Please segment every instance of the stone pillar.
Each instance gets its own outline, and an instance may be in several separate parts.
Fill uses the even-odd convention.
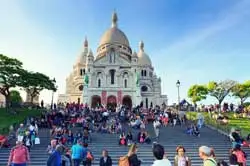
[[[88,85],[84,84],[83,87],[84,85],[83,90],[83,104],[88,104],[89,106],[89,102],[88,89]]]

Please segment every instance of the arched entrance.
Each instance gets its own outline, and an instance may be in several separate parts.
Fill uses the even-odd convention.
[[[125,95],[122,100],[122,105],[123,105],[127,107],[132,108],[132,101],[130,96],[126,95]]]
[[[112,96],[108,96],[107,101],[107,108],[112,110],[115,111],[117,105],[117,101],[116,96],[110,95]]]
[[[101,105],[101,97],[97,95],[93,95],[95,96],[92,96],[91,103],[91,107],[94,108],[95,108]]]

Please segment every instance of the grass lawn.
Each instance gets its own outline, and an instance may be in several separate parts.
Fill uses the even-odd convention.
[[[216,122],[216,120],[210,118],[208,113],[204,112],[202,114],[204,115],[206,124],[212,125],[212,126],[224,131],[228,133],[229,133],[232,127],[241,129],[241,132],[243,136],[247,136],[250,132],[250,119],[246,118],[235,118],[233,115],[233,113],[225,113],[223,114],[229,117],[229,121],[228,125],[221,125]],[[191,120],[196,120],[197,114],[197,112],[187,112],[187,118]]]
[[[18,113],[14,115],[7,112],[5,108],[0,108],[0,134],[7,134],[9,130],[10,125],[14,125],[12,124],[16,123],[18,124],[24,122],[25,119],[29,116],[37,116],[41,115],[41,110],[31,109],[33,110],[25,109],[18,109]]]

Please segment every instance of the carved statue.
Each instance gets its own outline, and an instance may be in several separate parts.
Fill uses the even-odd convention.
[[[86,73],[84,76],[84,84],[87,85],[89,84],[89,77]]]
[[[136,86],[139,87],[139,83],[140,75],[137,71],[136,80]]]

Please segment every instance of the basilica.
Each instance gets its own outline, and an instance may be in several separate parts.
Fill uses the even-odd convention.
[[[167,96],[161,94],[161,79],[155,74],[153,65],[149,56],[145,51],[144,43],[142,40],[139,44],[138,52],[132,51],[129,41],[125,33],[118,28],[118,18],[116,13],[114,12],[112,16],[111,27],[104,32],[100,40],[99,45],[95,54],[93,53],[88,44],[87,38],[85,38],[83,48],[73,67],[73,70],[66,79],[66,93],[58,95],[58,103],[70,103],[74,102],[87,104],[92,107],[95,107],[101,104],[114,106],[125,105],[130,107],[138,105],[141,105],[145,108],[153,107],[156,105],[162,105],[163,103],[167,103]]]

